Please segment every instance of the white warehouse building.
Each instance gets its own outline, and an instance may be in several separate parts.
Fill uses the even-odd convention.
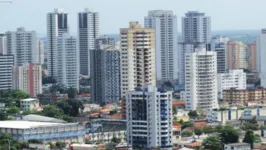
[[[194,53],[186,53],[185,56],[185,81],[186,103],[186,109],[189,110],[194,110],[198,107],[200,107],[204,109],[210,110],[218,107],[217,92],[217,71],[216,56],[216,52],[211,51],[207,51],[203,48],[199,49],[197,48]]]
[[[246,89],[246,73],[241,69],[237,69],[239,70],[229,70],[229,72],[227,73],[222,73],[217,75],[218,91],[218,98],[221,99],[222,99],[222,94],[223,90],[227,90],[231,88],[236,88],[237,90],[241,90]]]

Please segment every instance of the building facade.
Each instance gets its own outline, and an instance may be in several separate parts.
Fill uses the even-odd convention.
[[[69,32],[68,25],[68,14],[61,9],[56,8],[53,12],[47,14],[47,42],[46,46],[47,50],[47,60],[48,74],[51,78],[52,77],[57,80],[58,70],[58,61],[59,55],[58,57],[57,42],[57,38],[63,35],[64,34]]]
[[[91,66],[92,70],[91,69],[92,95],[92,102],[99,104],[102,104],[116,102],[120,101],[121,97],[120,78],[120,50],[112,49],[107,48],[109,49],[101,49],[91,50],[90,53]]]
[[[186,109],[189,110],[194,110],[198,107],[201,107],[203,109],[210,110],[216,108],[218,108],[217,91],[217,75],[216,70],[217,72],[216,61],[216,52],[208,51],[205,50],[207,49],[195,49],[197,50],[193,53],[186,53],[185,58],[185,79]]]
[[[231,41],[227,43],[227,69],[246,69],[247,67],[247,52],[246,54],[247,47],[244,43],[240,42],[231,42]]]
[[[85,9],[85,11],[78,14],[78,36],[79,44],[78,42],[80,52],[79,56],[80,64],[80,72],[82,75],[86,75],[90,76],[90,50],[96,49],[95,48],[95,39],[99,38],[100,37],[99,28],[99,13],[90,11],[91,10]]]
[[[45,143],[46,142],[55,142],[59,141],[64,142],[76,142],[83,143],[85,138],[85,126],[77,123],[57,123],[43,122],[21,121],[1,121],[0,124],[0,133],[8,133],[13,139],[14,140],[18,142],[24,142],[29,140],[32,139],[40,140]]]
[[[128,92],[126,96],[127,114],[127,139],[128,144],[134,147],[153,148],[158,148],[158,147],[167,149],[172,149],[172,92],[167,92],[161,89],[155,88],[151,86],[147,88],[136,88],[136,90]]]
[[[20,108],[23,110],[30,110],[30,111],[39,109],[39,100],[35,98],[27,98],[29,99],[24,99],[20,100]]]
[[[211,18],[207,16],[205,16],[205,13],[201,13],[197,11],[190,11],[185,14],[185,17],[182,18],[182,37],[183,42],[189,42],[196,43],[194,42],[203,43],[209,43],[211,40]]]
[[[39,56],[38,55],[39,59],[38,57],[39,61],[39,62],[37,63],[42,64],[44,63],[44,56],[45,58],[44,53],[44,41],[42,40],[37,40],[37,49]]]
[[[266,29],[262,29],[257,39],[256,43],[257,49],[256,47],[257,52],[256,50],[257,58],[257,72],[261,73],[260,74],[261,80],[261,86],[262,86],[266,87],[266,68],[262,65],[266,63],[265,59],[264,58],[266,55]]]
[[[0,90],[5,90],[12,89],[12,68],[14,65],[14,56],[12,55],[0,55]]]
[[[188,53],[194,52],[196,48],[206,48],[206,44],[210,43],[211,41],[211,18],[207,16],[205,16],[205,13],[201,13],[197,11],[188,11],[182,19],[182,41],[179,45],[179,52],[178,56],[179,64],[179,84],[185,85],[185,54]]]
[[[248,90],[244,89],[245,90],[237,90],[233,88],[227,90],[223,90],[223,102],[227,102],[228,104],[241,105],[243,106],[247,104],[249,100],[249,94]]]
[[[141,87],[146,84],[156,86],[156,80],[155,57],[155,34],[154,29],[148,28],[142,28],[138,22],[130,22],[129,28],[124,28],[120,29],[120,40],[121,38],[120,44],[121,54],[120,52],[121,57],[120,62],[121,60],[121,92],[122,96],[125,96],[126,92],[134,90],[135,87]]]
[[[229,40],[229,38],[220,36],[216,36],[211,39],[211,51],[215,51],[217,55],[217,73],[223,73],[227,72],[227,43]]]
[[[4,55],[7,54],[7,39],[5,34],[0,34],[0,55]]]
[[[218,98],[221,99],[223,98],[223,90],[227,90],[231,88],[234,88],[239,90],[243,90],[247,88],[246,81],[247,80],[246,75],[243,70],[229,70],[229,72],[227,73],[222,73],[217,75],[218,89]]]
[[[35,97],[39,94],[42,94],[42,70],[41,65],[37,64],[27,63],[22,66],[15,66],[13,67],[12,86],[13,89],[17,89],[22,90],[26,92],[32,96]]]
[[[164,10],[155,10],[147,12],[149,16],[145,17],[145,28],[152,28],[155,30],[156,38],[156,75],[157,81],[173,81],[177,80],[178,76],[178,61],[176,58],[178,54],[177,53],[177,19],[176,15],[174,15],[172,11]]]
[[[251,43],[253,44],[248,44],[247,47],[247,69],[253,72],[257,72],[257,57],[256,50],[257,52],[256,43]]]
[[[36,46],[37,39],[35,31],[27,31],[23,28],[18,28],[17,31],[10,31],[6,32],[7,42],[7,54],[11,54],[14,55],[14,64],[17,66],[21,66],[26,63],[39,63],[39,57],[37,57],[39,54],[38,50]]]
[[[114,38],[111,38],[105,35],[105,36],[95,39],[95,49],[103,49],[105,47],[112,48],[110,49],[115,49],[116,45],[115,40]]]
[[[58,83],[61,84],[65,85],[67,87],[71,87],[77,89],[75,90],[79,90],[79,55],[77,39],[73,37],[68,35],[69,34],[64,34],[64,35],[58,38],[57,41],[57,48],[58,52],[57,56],[58,56],[57,60],[58,70],[58,76],[57,74],[58,79]]]

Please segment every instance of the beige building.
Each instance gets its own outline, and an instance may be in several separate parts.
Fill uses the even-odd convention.
[[[29,111],[34,110],[38,110],[40,106],[39,105],[39,100],[34,98],[27,98],[29,99],[24,99],[20,100],[20,106],[22,110],[31,110]]]
[[[240,42],[233,42],[229,41],[227,44],[227,69],[243,69],[247,68],[246,55],[246,51],[247,47],[244,43]]]
[[[243,90],[238,90],[234,88],[228,89],[230,90],[223,90],[223,101],[226,102],[230,104],[243,105],[247,105],[249,101],[251,104],[252,102],[259,103],[265,103],[266,97],[266,89],[262,87],[259,87],[255,89]]]
[[[37,95],[42,93],[42,72],[41,65],[37,64],[34,64],[28,63],[21,66],[14,66],[13,68],[13,72],[12,81],[13,89],[19,89],[24,91],[28,93],[32,96],[36,97]]]
[[[247,47],[248,48],[247,51],[247,68],[251,71],[257,71],[257,60],[256,47],[256,43],[252,43],[254,44],[248,44]]]
[[[121,93],[124,97],[127,91],[133,91],[137,87],[141,87],[145,85],[149,85],[156,86],[156,82],[155,59],[155,33],[154,29],[147,28],[143,28],[138,22],[130,22],[129,28],[124,28],[120,29],[120,33],[121,63]]]

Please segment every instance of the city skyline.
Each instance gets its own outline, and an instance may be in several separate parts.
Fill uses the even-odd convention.
[[[205,13],[212,18],[212,27],[213,31],[220,30],[262,29],[266,25],[266,21],[262,20],[264,8],[263,7],[266,2],[262,0],[255,1],[258,3],[250,1],[244,3],[239,0],[230,1],[226,0],[215,2],[215,5],[210,5],[211,0],[194,1],[190,0],[179,2],[173,0],[163,1],[157,1],[155,2],[150,0],[144,1],[137,0],[131,2],[119,0],[111,1],[105,1],[101,0],[97,1],[86,0],[81,0],[77,3],[76,1],[70,2],[66,2],[62,0],[52,1],[53,0],[39,1],[28,0],[18,1],[13,0],[13,4],[1,3],[0,6],[0,16],[2,19],[2,24],[0,32],[4,32],[10,30],[15,30],[17,27],[22,26],[30,30],[35,30],[40,34],[45,34],[45,15],[56,8],[63,8],[69,15],[69,25],[72,33],[76,34],[77,30],[77,13],[81,11],[86,7],[100,14],[100,23],[101,34],[119,34],[119,28],[126,26],[129,21],[138,21],[142,24],[144,23],[143,18],[149,10],[156,10],[160,9],[167,10],[173,10],[174,14],[176,14],[178,19],[178,31],[181,32],[181,19],[187,11],[199,11]],[[252,5],[254,11],[245,11]],[[34,18],[34,24],[30,21]],[[222,10],[212,8],[218,7]],[[136,11],[135,7],[138,7],[138,11]],[[120,18],[118,19],[110,19],[111,18]],[[226,12],[222,11],[226,8]],[[12,24],[10,24],[10,20],[12,20]],[[152,2],[153,5],[148,5]],[[8,17],[5,16],[8,12]],[[240,5],[241,3],[241,7],[237,7]],[[9,11],[11,10],[17,10],[15,11]],[[20,14],[18,18],[18,14]],[[250,17],[255,16],[257,17]]]

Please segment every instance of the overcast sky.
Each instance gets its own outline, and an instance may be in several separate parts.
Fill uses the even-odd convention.
[[[77,33],[77,13],[84,10],[85,7],[100,13],[100,33],[103,34],[119,33],[119,28],[127,27],[129,21],[140,21],[143,25],[144,16],[146,16],[148,11],[151,10],[160,9],[173,10],[178,18],[178,31],[181,32],[181,18],[185,12],[190,11],[197,10],[205,13],[212,18],[212,30],[231,30],[254,29],[258,30],[262,28],[266,28],[266,0],[12,0],[13,4],[0,3],[0,32],[4,32],[10,30],[16,30],[16,28],[22,26],[26,28],[26,30],[35,30],[39,33],[46,33],[46,13],[51,12],[56,8],[62,8],[69,13],[69,17],[70,33]]]

